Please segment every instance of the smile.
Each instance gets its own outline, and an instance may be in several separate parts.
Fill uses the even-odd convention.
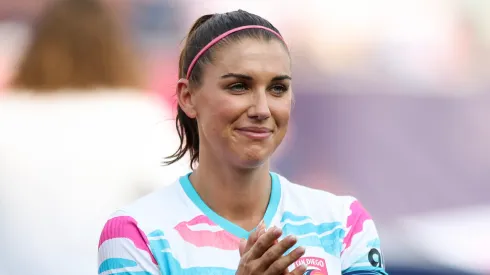
[[[258,140],[263,140],[269,138],[272,134],[272,130],[268,128],[262,127],[242,127],[244,128],[239,128],[235,130],[239,134],[251,139]]]

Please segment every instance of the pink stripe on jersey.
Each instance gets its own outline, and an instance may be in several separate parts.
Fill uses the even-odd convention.
[[[351,246],[352,238],[357,234],[363,231],[363,226],[365,221],[372,219],[368,212],[364,209],[360,202],[356,200],[352,203],[350,207],[351,213],[348,217],[346,227],[350,229],[348,233],[345,237],[343,242],[345,245],[344,251]]]
[[[106,223],[102,231],[99,243],[99,248],[105,241],[117,238],[125,238],[131,240],[138,249],[145,251],[150,255],[153,263],[157,264],[155,259],[149,248],[149,242],[145,234],[139,228],[136,221],[132,217],[126,216],[119,216],[111,219]]]
[[[191,220],[186,223],[188,225],[192,225],[205,224],[213,226],[215,226],[217,225],[206,216],[204,215],[199,215],[201,216],[197,216]]]
[[[213,247],[225,250],[238,250],[240,242],[239,238],[226,231],[219,227],[215,224],[206,216],[200,215],[187,222],[182,222],[178,224],[175,228],[178,232],[181,237],[187,242],[192,244],[198,247]],[[200,225],[204,224],[213,227],[208,230],[202,230],[191,228],[193,226]]]

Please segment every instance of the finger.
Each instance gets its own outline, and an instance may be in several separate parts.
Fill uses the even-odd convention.
[[[257,229],[266,229],[265,223],[263,219],[262,219],[257,226]]]
[[[282,234],[282,230],[276,227],[274,227],[269,230],[261,235],[253,245],[250,250],[250,259],[257,259],[259,258],[273,245],[274,241],[278,239]]]
[[[262,219],[261,223],[260,223],[258,228],[262,229],[261,230],[260,232],[259,230],[258,237],[260,237],[263,233],[267,232],[267,229],[264,221]],[[278,242],[278,240],[276,239],[273,244],[277,244]]]
[[[292,272],[286,274],[291,275],[303,275],[307,270],[307,265],[303,264],[295,268]]]
[[[283,272],[287,270],[287,268],[304,255],[305,251],[304,247],[299,247],[297,248],[287,255],[282,257],[277,260],[266,270],[265,274],[271,275],[282,274],[283,274]]]
[[[253,245],[257,240],[261,236],[266,232],[266,228],[265,224],[263,220],[261,220],[261,221],[258,225],[255,230],[252,234],[254,234],[255,239],[252,241],[255,241],[251,244]]]
[[[258,238],[262,235],[263,235],[262,229],[263,228],[259,226],[256,230],[251,233],[246,241],[244,241],[244,245],[241,241],[239,248],[240,256],[242,256],[249,251],[256,242]]]
[[[241,258],[245,252],[246,253],[249,250],[246,250],[247,240],[243,239],[241,239],[240,241],[239,248],[239,252]]]
[[[291,248],[296,244],[297,240],[298,239],[294,236],[290,235],[282,240],[278,243],[270,247],[258,261],[260,260],[260,261],[259,265],[265,270],[267,269],[275,262],[280,258]]]
[[[257,232],[256,234],[257,238],[258,238],[266,232],[267,230],[265,223],[262,219],[261,221],[258,226],[257,226],[255,231]]]

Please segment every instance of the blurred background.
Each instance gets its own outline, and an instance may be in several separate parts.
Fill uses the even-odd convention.
[[[179,50],[186,33],[195,19],[200,15],[242,9],[266,17],[281,31],[292,51],[295,101],[292,124],[287,138],[274,158],[274,170],[301,184],[340,194],[351,194],[357,197],[371,213],[379,228],[387,269],[390,274],[490,274],[490,101],[490,1],[486,0],[321,0],[294,1],[290,0],[104,0],[116,15],[122,34],[135,52],[143,80],[141,89],[148,96],[140,106],[122,103],[113,105],[115,115],[106,121],[121,123],[131,134],[139,129],[128,130],[139,111],[150,105],[156,110],[143,119],[170,122],[167,126],[159,128],[151,143],[133,136],[112,149],[149,145],[144,153],[131,151],[132,156],[148,155],[148,151],[158,151],[160,155],[148,157],[150,161],[172,152],[179,144],[171,120],[175,111],[175,90]],[[24,120],[28,114],[17,111],[31,104],[8,96],[12,81],[31,38],[37,17],[51,0],[2,0],[0,6],[0,98],[8,103],[0,106],[0,151],[0,207],[0,218],[4,221],[0,230],[0,274],[54,274],[48,263],[54,261],[46,246],[15,252],[11,247],[23,247],[16,241],[2,236],[27,234],[33,228],[25,228],[15,215],[30,208],[37,209],[34,219],[50,219],[42,208],[44,192],[62,193],[71,187],[52,183],[49,190],[38,186],[36,191],[26,183],[29,179],[16,177],[19,187],[12,187],[12,177],[7,172],[16,169],[7,155],[19,142],[28,157],[38,156],[31,166],[36,167],[52,154],[48,149],[61,143],[49,137],[39,137],[44,130],[20,130],[19,120],[2,119],[15,113]],[[123,188],[116,183],[108,188],[122,189],[117,200],[82,210],[98,212],[91,230],[99,234],[104,220],[115,208],[159,187],[159,183],[143,185],[134,181],[159,182],[162,173],[168,178],[175,177],[187,170],[184,163],[169,172],[158,171],[153,179],[137,179]],[[92,113],[95,122],[108,113],[90,103],[76,108]],[[89,244],[95,259],[97,236],[80,234],[76,241]],[[72,104],[67,114],[59,107],[40,106],[56,118],[72,115]],[[72,201],[82,192],[110,192],[97,185],[73,191]],[[106,167],[110,159],[103,159],[96,166],[92,161],[100,157],[88,156],[83,160],[95,167]],[[70,144],[94,147],[74,132],[69,132],[84,141]],[[125,163],[113,169],[120,171],[139,164]],[[111,100],[113,95],[95,100],[102,103]],[[62,253],[69,257],[72,247],[66,247]],[[49,206],[64,208],[62,200]],[[122,102],[134,102],[131,97],[123,96]],[[66,161],[62,155],[51,158]],[[88,273],[97,268],[89,265]],[[27,137],[39,141],[33,144]],[[35,230],[54,230],[49,227]],[[39,118],[39,113],[29,115]]]

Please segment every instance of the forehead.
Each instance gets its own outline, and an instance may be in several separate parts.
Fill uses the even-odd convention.
[[[278,75],[291,74],[291,62],[287,50],[281,42],[277,40],[273,40],[267,41],[250,38],[230,43],[218,49],[214,54],[212,70],[218,73],[245,73],[249,74],[262,73],[268,73]]]

